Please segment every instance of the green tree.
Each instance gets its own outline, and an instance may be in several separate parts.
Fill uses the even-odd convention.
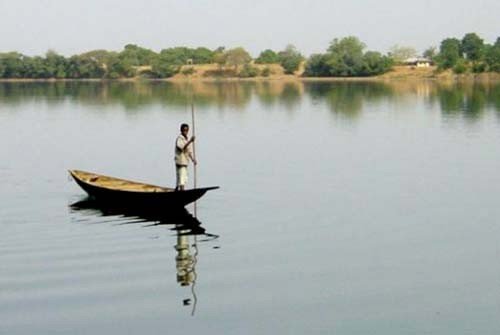
[[[309,57],[306,63],[304,74],[306,76],[315,77],[319,77],[330,76],[330,65],[328,62],[328,56],[324,54],[314,54]]]
[[[441,42],[440,48],[440,52],[438,58],[438,63],[439,67],[445,69],[453,67],[461,57],[460,47],[461,43],[459,39],[453,38],[447,38]]]
[[[192,49],[192,53],[191,57],[193,61],[194,64],[206,64],[213,63],[214,51],[204,47],[199,47],[193,50]]]
[[[24,60],[25,56],[17,52],[9,52],[7,53],[0,53],[0,73],[3,78],[22,78],[24,75]]]
[[[350,36],[342,39],[334,39],[331,44],[326,54],[316,54],[311,56],[307,61],[304,75],[309,76],[321,77],[328,76],[339,76],[343,77],[356,76],[367,76],[376,75],[389,71],[393,64],[393,60],[389,57],[383,55],[378,52],[368,51],[363,54],[364,44],[355,37]]]
[[[340,39],[336,38],[331,42],[331,43],[328,49],[328,53],[338,55],[341,57],[347,57],[351,58],[362,57],[363,51],[365,49],[366,45],[362,42],[355,36],[350,36]]]
[[[362,72],[363,64],[363,51],[366,45],[360,41],[357,37],[350,36],[342,39],[334,39],[328,49],[329,54],[327,62],[330,68],[330,74],[334,76],[355,76]]]
[[[33,57],[24,57],[23,59],[24,77],[29,78],[50,78],[51,76],[47,69],[46,59],[39,56]]]
[[[105,74],[104,65],[95,59],[84,54],[82,55],[75,55],[70,57],[68,61],[67,74],[68,77],[77,79],[80,78],[102,78]]]
[[[359,74],[363,76],[369,76],[376,75],[387,72],[393,65],[393,61],[390,57],[384,56],[380,52],[367,51],[363,56],[363,63],[362,68]]]
[[[170,77],[174,75],[179,72],[181,67],[182,63],[179,63],[179,59],[174,57],[176,51],[172,49],[165,49],[167,50],[162,50],[158,56],[153,62],[152,67],[152,74],[159,78],[165,78]]]
[[[215,52],[203,47],[199,47],[195,49],[184,47],[176,47],[172,48],[164,49],[160,52],[162,60],[167,62],[171,64],[180,65],[185,65],[190,61],[195,64],[203,64],[212,63],[214,58]]]
[[[44,78],[66,78],[66,72],[67,62],[65,57],[56,53],[54,50],[50,50],[46,52],[45,61],[45,74]]]
[[[109,53],[106,60],[106,77],[111,79],[115,79],[125,77],[133,77],[136,72],[131,62],[121,59],[119,54],[115,53]]]
[[[487,65],[489,71],[500,72],[500,41],[497,39],[496,43],[494,45],[490,45],[486,46],[485,50],[485,54],[484,58]]]
[[[236,47],[238,48],[231,49],[227,51],[226,52],[226,64],[230,66],[234,66],[236,71],[237,71],[239,66],[243,65],[250,62],[252,58],[249,54],[245,49],[241,47]]]
[[[256,63],[261,64],[272,64],[279,63],[280,58],[279,57],[277,53],[270,49],[266,49],[260,53],[258,57],[255,61]]]
[[[460,52],[469,60],[475,62],[480,60],[482,56],[483,52],[484,44],[483,40],[475,33],[467,33],[463,38],[460,45]]]
[[[175,47],[161,50],[159,56],[161,58],[161,62],[179,66],[186,64],[191,57],[191,51],[186,47]]]
[[[299,69],[299,67],[304,58],[300,52],[296,48],[294,45],[289,44],[284,50],[278,53],[280,65],[284,68],[284,72],[287,74],[292,74]]]
[[[135,66],[150,65],[157,55],[154,51],[140,47],[136,45],[132,44],[127,44],[124,48],[124,50],[120,52],[119,57],[123,62],[131,66]]]

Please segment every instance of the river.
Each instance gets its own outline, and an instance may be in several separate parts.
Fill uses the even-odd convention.
[[[500,223],[500,154],[500,84],[462,84],[426,82],[365,83],[359,82],[267,82],[184,83],[110,82],[0,83],[0,334],[8,334],[288,334],[498,334],[500,330]],[[181,122],[191,123],[191,101],[195,111],[198,186],[221,186],[198,200],[195,219],[193,206],[187,206],[189,220],[197,220],[196,229],[151,217],[71,205],[86,199],[84,193],[68,176],[67,169],[79,169],[167,186],[175,184],[173,147]]]

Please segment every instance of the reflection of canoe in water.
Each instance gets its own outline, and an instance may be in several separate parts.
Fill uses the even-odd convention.
[[[147,223],[145,227],[150,226],[171,225],[170,230],[174,230],[178,231],[178,235],[194,235],[203,234],[213,236],[205,233],[205,229],[201,226],[201,222],[183,207],[173,208],[169,208],[169,210],[164,210],[160,207],[158,208],[130,206],[126,204],[103,202],[96,201],[89,198],[85,198],[74,203],[69,206],[74,213],[80,212],[83,217],[112,217],[111,222],[122,224]],[[110,222],[110,220],[106,220],[103,222]]]
[[[76,170],[70,170],[69,172],[78,184],[83,189],[93,198],[99,201],[105,202],[135,205],[140,206],[182,207],[197,200],[210,190],[217,189],[219,186],[213,187],[190,189],[182,191],[175,191],[174,189],[137,182]]]

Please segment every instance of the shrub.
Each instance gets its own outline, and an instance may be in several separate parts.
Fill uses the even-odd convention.
[[[486,64],[482,62],[478,63],[473,64],[472,69],[473,72],[476,73],[481,73],[486,71]]]
[[[248,64],[245,64],[242,69],[239,73],[238,76],[241,78],[245,78],[256,77],[259,73],[258,69],[255,67]]]
[[[219,78],[224,77],[236,77],[236,72],[234,69],[220,68],[219,69],[213,70],[208,70],[203,73],[203,76],[208,77],[215,77]]]
[[[196,73],[196,71],[194,67],[187,67],[183,68],[181,72],[182,74],[187,76]]]
[[[467,70],[467,66],[464,60],[460,59],[460,61],[459,59],[455,65],[454,64],[453,71],[454,73],[459,74],[465,73]]]
[[[270,68],[266,66],[261,72],[261,75],[264,77],[269,77],[271,74],[271,70]]]
[[[494,64],[489,66],[489,70],[492,71],[500,73],[500,63],[496,63]]]

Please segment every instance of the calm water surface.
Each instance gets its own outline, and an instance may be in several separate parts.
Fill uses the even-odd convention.
[[[500,205],[500,85],[441,85],[434,83],[263,83],[202,83],[192,84],[150,83],[0,83],[0,334],[385,334],[500,334]],[[198,185],[220,185],[221,189],[206,194],[197,205],[197,219],[188,213],[181,217],[155,217],[144,214],[104,210],[89,206],[70,206],[85,199],[84,192],[68,179],[67,169],[81,169],[168,186],[174,184],[173,145],[180,122],[191,122],[190,97],[195,98],[198,169]]]

